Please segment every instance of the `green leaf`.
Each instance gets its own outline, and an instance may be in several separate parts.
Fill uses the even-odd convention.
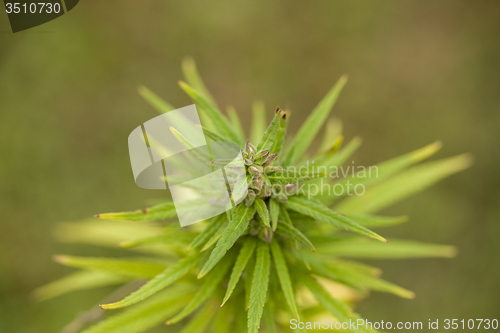
[[[262,101],[255,101],[252,105],[252,123],[251,130],[250,141],[255,144],[260,140],[263,135],[266,128],[267,121],[266,120],[265,107]]]
[[[198,278],[201,278],[209,272],[221,259],[234,244],[239,237],[243,234],[255,212],[255,206],[253,205],[249,207],[241,203],[237,208],[235,213],[227,228],[223,232],[222,236],[217,243],[208,260],[201,271],[198,275]]]
[[[264,306],[265,304],[268,287],[270,270],[270,260],[269,245],[264,242],[259,242],[257,249],[257,254],[256,263],[253,275],[252,282],[249,304],[248,317],[248,333],[258,333]]]
[[[223,223],[227,220],[225,214],[221,214],[217,216],[210,219],[207,227],[203,231],[198,234],[189,245],[187,250],[188,252],[193,249],[198,249],[210,239],[214,236]]]
[[[271,244],[271,250],[273,257],[278,277],[286,300],[290,309],[296,318],[300,320],[298,312],[297,305],[294,292],[292,286],[292,284],[288,269],[282,252],[280,246],[274,239]]]
[[[352,309],[348,306],[339,300],[331,296],[329,292],[322,287],[310,274],[300,274],[301,280],[311,292],[322,307],[329,312],[341,322],[354,322],[362,318],[357,314],[353,313]],[[366,329],[363,325],[359,328],[349,329],[350,332],[361,333],[375,333],[378,331],[371,329]]]
[[[288,224],[293,226],[293,224],[290,216],[288,211],[283,203],[281,203],[280,206],[280,216],[283,221]]]
[[[182,243],[188,243],[192,241],[198,233],[192,232],[180,232],[171,232],[156,236],[141,238],[136,239],[122,242],[118,245],[123,248],[127,248],[134,247],[147,244],[163,244],[171,242]]]
[[[219,133],[229,138],[241,146],[245,143],[238,137],[236,132],[229,122],[218,109],[205,99],[206,98],[197,91],[187,84],[181,81],[180,80],[179,84],[182,89],[198,104],[201,106],[201,107],[211,119],[215,127]]]
[[[202,127],[203,133],[204,131],[205,136],[211,139],[216,142],[231,142],[233,141],[224,136],[214,132],[204,127]]]
[[[265,203],[261,198],[257,197],[256,197],[254,202],[257,211],[264,224],[266,227],[270,227],[270,216],[269,212]]]
[[[175,264],[167,268],[161,273],[156,276],[136,291],[127,296],[121,301],[113,303],[101,305],[102,309],[111,309],[122,308],[136,303],[149,297],[170,285],[182,277],[195,267],[200,259],[200,254],[188,256],[182,259]]]
[[[398,174],[384,182],[371,188],[367,188],[363,195],[350,197],[340,203],[337,207],[338,210],[348,212],[359,212],[370,213],[375,212],[391,205],[409,196],[419,192],[434,184],[440,180],[465,169],[471,166],[472,160],[469,154],[465,154],[442,160],[425,163]]]
[[[214,245],[222,236],[225,229],[227,228],[228,224],[227,218],[225,218],[222,223],[210,239],[205,243],[200,252],[204,252],[205,251]]]
[[[138,89],[139,94],[152,106],[160,113],[162,114],[176,109],[175,107],[166,102],[157,95],[144,86],[140,86]]]
[[[246,141],[245,138],[246,138],[242,125],[241,121],[238,115],[238,114],[233,106],[228,106],[226,110],[231,124],[234,128],[237,134],[238,134],[242,141]]]
[[[278,225],[278,219],[280,211],[280,207],[278,202],[275,200],[271,198],[269,201],[270,208],[270,212],[272,228],[273,232],[277,230],[276,229]]]
[[[226,306],[218,309],[213,327],[212,332],[217,333],[229,333],[233,332],[234,328],[234,318],[239,314],[235,314],[234,308],[230,306]],[[244,306],[243,304],[239,312],[241,313]],[[239,300],[243,300],[241,296]],[[246,319],[245,322],[246,325]]]
[[[178,131],[174,128],[170,126],[170,130],[172,133],[185,148],[191,152],[193,156],[197,158],[200,161],[205,163],[206,164],[211,166],[211,159],[209,155],[202,150],[200,149],[194,149],[198,147],[197,146],[191,142],[191,141]]]
[[[289,238],[292,240],[297,241],[304,245],[310,249],[314,252],[315,251],[315,247],[314,246],[311,242],[301,231],[294,227],[290,224],[286,223],[279,223],[277,228],[277,232],[280,234]]]
[[[380,216],[373,215],[361,213],[348,213],[344,216],[363,226],[371,228],[376,227],[386,227],[398,225],[404,223],[408,221],[408,216],[398,216],[394,217]]]
[[[249,260],[246,267],[245,272],[245,310],[248,310],[249,306],[250,296],[251,292],[252,280],[255,268],[255,258],[253,255]],[[245,319],[245,324],[246,322],[246,317]]]
[[[271,154],[276,153],[280,154],[282,150],[284,144],[286,133],[287,125],[288,121],[287,120],[286,113],[281,117],[280,121],[278,131],[276,135],[276,140],[275,138],[274,143],[270,151]]]
[[[422,148],[406,154],[381,163],[377,165],[367,167],[363,169],[351,167],[354,173],[354,177],[352,174],[336,183],[335,188],[341,187],[340,191],[337,189],[328,195],[328,200],[331,201],[347,195],[349,189],[351,189],[361,185],[366,186],[377,183],[399,172],[404,169],[429,157],[436,153],[441,148],[442,144],[439,141]]]
[[[209,302],[199,311],[195,314],[193,318],[189,320],[189,321],[183,328],[179,333],[203,333],[208,329],[213,318],[212,317],[214,313],[214,304]]]
[[[341,149],[337,151],[333,150],[328,153],[326,153],[323,157],[318,160],[317,166],[337,167],[345,163],[349,157],[351,157],[357,150],[360,146],[362,142],[361,138],[355,137],[347,144]]]
[[[150,260],[138,259],[121,259],[107,258],[85,257],[80,257],[61,255],[54,255],[53,260],[58,263],[67,266],[91,270],[95,270],[111,274],[132,278],[153,278],[158,274],[165,270],[165,265],[154,263]]]
[[[224,277],[233,263],[233,256],[226,256],[220,263],[215,270],[211,271],[204,280],[203,285],[199,288],[194,296],[182,311],[169,320],[167,321],[167,325],[176,323],[185,318],[195,311],[212,296],[215,292],[217,287]]]
[[[85,330],[81,333],[141,333],[165,321],[170,316],[181,308],[191,296],[190,290],[177,285],[176,288],[172,288],[164,291],[156,295],[150,299],[138,305],[118,314],[108,318]]]
[[[283,111],[278,111],[275,115],[272,121],[267,128],[259,142],[257,146],[257,151],[266,150],[270,150],[273,146],[275,143],[276,138],[280,125],[280,120],[284,114]]]
[[[288,170],[280,170],[269,173],[267,176],[270,181],[273,185],[281,185],[294,184],[311,180],[317,178],[324,177],[328,174],[324,173],[317,173],[304,171]]]
[[[73,291],[84,290],[119,284],[123,283],[129,279],[122,277],[98,271],[78,271],[36,289],[33,293],[36,301],[42,301],[56,297]]]
[[[330,224],[336,227],[341,228],[385,242],[387,242],[386,239],[364,227],[356,223],[344,216],[328,208],[328,207],[317,201],[312,199],[308,200],[301,197],[291,196],[288,201],[283,204],[290,209],[298,212],[302,214],[310,216],[319,221]]]
[[[347,81],[347,76],[343,75],[334,86],[320,102],[316,108],[312,112],[303,124],[297,134],[294,140],[294,148],[293,152],[289,151],[292,155],[290,162],[293,163],[305,152],[313,140],[328,117],[342,89]]]
[[[241,275],[253,253],[257,244],[255,237],[249,237],[245,242],[239,253],[238,257],[232,271],[228,285],[227,290],[222,303],[221,307],[225,304],[233,292],[239,280]]]
[[[169,219],[177,216],[176,210],[173,202],[165,202],[146,209],[131,211],[127,212],[111,213],[107,213],[95,215],[95,217],[102,219],[110,220],[127,221],[153,221]]]
[[[263,317],[263,321],[267,330],[268,333],[277,333],[275,318],[274,305],[271,305],[272,303],[271,299],[268,299],[264,307]]]
[[[216,106],[217,104],[215,100],[206,87],[197,69],[194,59],[190,57],[187,57],[183,59],[181,66],[184,77],[189,84],[195,89],[212,105]]]
[[[325,152],[331,149],[335,143],[338,138],[342,136],[343,125],[341,120],[337,118],[330,118],[327,122],[325,128],[323,139],[318,152]]]
[[[452,246],[423,243],[414,241],[398,240],[391,239],[391,242],[387,244],[382,244],[378,242],[374,242],[367,239],[357,238],[355,239],[350,239],[334,241],[326,245],[317,245],[319,252],[332,254],[343,257],[378,259],[398,259],[415,258],[436,257],[451,258],[455,256],[457,252],[456,248]]]

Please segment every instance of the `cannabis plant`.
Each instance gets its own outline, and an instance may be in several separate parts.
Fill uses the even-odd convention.
[[[174,203],[167,198],[148,208],[128,212],[99,214],[93,219],[59,225],[55,234],[60,241],[122,248],[126,255],[120,258],[54,256],[55,262],[81,270],[36,290],[38,299],[47,299],[67,292],[114,285],[123,285],[101,303],[99,308],[78,318],[66,328],[66,332],[105,333],[128,333],[143,332],[157,325],[166,323],[165,331],[187,333],[224,332],[290,332],[293,323],[313,322],[319,318],[341,323],[361,318],[352,309],[353,305],[370,291],[387,292],[406,298],[414,298],[412,292],[380,278],[380,269],[347,258],[374,258],[453,257],[454,247],[393,239],[387,240],[370,229],[393,226],[408,221],[406,216],[378,216],[376,212],[426,188],[441,179],[469,167],[470,157],[463,155],[413,166],[440,150],[439,142],[376,165],[376,172],[349,172],[343,177],[335,177],[332,172],[347,162],[362,142],[356,137],[343,146],[340,121],[329,119],[330,112],[347,80],[342,76],[306,119],[295,136],[286,136],[290,112],[279,108],[270,112],[274,118],[266,129],[265,119],[268,115],[260,102],[253,105],[253,123],[250,135],[245,134],[237,113],[230,107],[224,116],[200,78],[193,61],[188,59],[182,63],[187,83],[180,81],[180,86],[196,103],[205,135],[211,141],[237,143],[241,148],[248,191],[245,199],[227,212],[196,224],[180,227],[177,221]],[[155,108],[162,113],[176,109],[142,86],[138,92]],[[326,122],[322,143],[317,145],[316,136]],[[351,332],[373,332],[370,328],[360,327]]]

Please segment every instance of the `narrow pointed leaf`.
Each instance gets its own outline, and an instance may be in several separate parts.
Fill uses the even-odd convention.
[[[165,265],[160,265],[144,259],[123,259],[107,258],[85,257],[80,257],[61,255],[54,256],[54,261],[63,265],[91,270],[95,270],[110,274],[132,278],[152,278],[166,269]]]
[[[229,122],[218,109],[209,102],[198,91],[182,81],[178,83],[182,89],[198,104],[201,106],[201,107],[211,119],[215,127],[220,134],[225,136],[236,142],[241,145],[243,145],[243,141],[239,138],[236,132]]]
[[[393,217],[383,216],[378,216],[369,214],[359,213],[347,213],[346,217],[359,224],[363,226],[371,228],[378,227],[386,227],[398,225],[404,223],[408,221],[408,216],[397,216]]]
[[[330,118],[327,122],[325,128],[324,135],[318,152],[325,152],[332,148],[332,146],[337,139],[342,135],[343,125],[341,120],[337,118]]]
[[[279,170],[269,173],[267,176],[271,183],[281,185],[294,184],[311,180],[317,178],[324,177],[328,174],[325,173],[317,173],[313,172],[290,170],[292,171],[283,170]]]
[[[139,94],[152,106],[160,113],[165,113],[177,109],[162,99],[157,95],[144,86],[140,86],[138,89]]]
[[[321,203],[313,199],[309,200],[301,197],[291,196],[288,201],[283,204],[290,209],[298,212],[302,214],[310,216],[319,221],[330,224],[336,227],[341,228],[385,242],[387,242],[386,239],[364,227],[356,223],[344,216],[330,209]]]
[[[122,242],[118,245],[123,248],[127,248],[139,246],[147,244],[162,244],[175,242],[176,243],[188,243],[192,241],[198,233],[190,232],[171,232],[166,234],[150,237],[140,238],[138,239]]]
[[[276,153],[280,154],[283,148],[284,143],[285,141],[287,126],[288,120],[287,122],[286,112],[285,115],[281,117],[277,134],[272,147],[270,150],[270,154]]]
[[[159,204],[149,208],[127,212],[111,213],[97,214],[99,215],[94,216],[101,219],[111,220],[126,221],[152,221],[169,219],[177,216],[177,214],[173,202],[167,202],[165,203]]]
[[[398,240],[391,239],[391,243],[385,244],[381,243],[359,238],[359,239],[346,240],[333,242],[331,244],[318,246],[321,252],[333,254],[342,257],[381,259],[397,259],[416,258],[437,257],[450,258],[455,256],[457,252],[456,248],[452,246],[424,243],[414,241]]]
[[[316,108],[312,112],[303,124],[297,134],[294,140],[294,144],[295,148],[292,153],[291,163],[294,163],[307,149],[327,119],[341,91],[347,81],[347,76],[342,76],[334,86],[320,102]]]
[[[252,122],[250,140],[252,143],[257,144],[263,135],[266,128],[267,121],[266,120],[265,108],[264,104],[260,101],[255,101],[252,105]]]
[[[126,282],[129,279],[122,276],[118,276],[98,271],[78,271],[78,272],[68,275],[36,289],[33,294],[36,301],[42,301],[56,297],[73,291],[84,290],[119,284]]]
[[[224,231],[221,237],[217,243],[208,260],[198,276],[200,278],[207,274],[221,259],[234,244],[239,237],[243,234],[247,227],[251,218],[255,212],[255,206],[253,205],[249,207],[241,203],[237,208],[235,213],[227,228]]]
[[[268,333],[277,333],[275,318],[274,307],[271,303],[271,299],[268,299],[264,307],[263,317],[263,321],[267,330]]]
[[[258,151],[267,149],[270,150],[273,146],[275,142],[276,138],[280,125],[280,120],[284,114],[283,111],[278,111],[275,115],[272,122],[270,123],[259,142],[260,143],[256,146]]]
[[[215,106],[217,105],[215,100],[206,87],[197,69],[194,59],[190,57],[187,57],[183,59],[181,66],[184,77],[189,84],[195,89],[211,104]]]
[[[210,272],[203,281],[202,285],[197,291],[193,297],[183,310],[179,313],[169,320],[167,322],[168,325],[176,323],[185,318],[192,313],[197,309],[210,298],[214,294],[217,287],[228,271],[230,267],[233,263],[233,256],[226,256],[220,263],[217,268]]]
[[[239,253],[238,257],[232,271],[228,285],[227,290],[225,295],[221,307],[225,304],[233,292],[239,280],[241,275],[253,253],[257,244],[257,241],[255,237],[249,237],[245,242]]]
[[[213,318],[212,317],[214,313],[215,308],[213,303],[207,303],[204,307],[197,312],[182,329],[179,333],[202,333],[207,331]]]
[[[102,309],[111,309],[122,308],[136,303],[149,297],[170,285],[182,277],[195,267],[200,259],[200,255],[191,255],[182,259],[175,264],[167,268],[161,273],[156,276],[136,291],[129,295],[119,302],[109,304],[101,305]]]
[[[257,249],[257,254],[256,263],[253,275],[252,282],[249,304],[248,317],[248,333],[258,333],[260,326],[262,314],[266,299],[268,287],[270,270],[271,265],[270,260],[269,245],[264,242],[259,242]]]
[[[282,235],[287,237],[294,241],[296,241],[302,244],[310,249],[314,252],[315,251],[315,247],[314,246],[308,238],[299,230],[291,225],[287,223],[279,223],[277,228],[277,232]]]
[[[269,200],[271,223],[273,232],[277,230],[276,229],[278,225],[278,219],[280,211],[280,207],[278,202],[276,200],[272,199]]]
[[[270,216],[269,212],[265,203],[261,198],[257,197],[256,196],[254,203],[257,211],[259,215],[265,226],[270,227]]]
[[[252,282],[252,280],[255,268],[255,256],[251,256],[249,260],[246,267],[245,272],[245,310],[248,310],[250,298]],[[245,322],[246,324],[246,319]]]
[[[372,188],[367,188],[365,193],[360,196],[352,196],[341,202],[336,208],[341,211],[348,212],[354,211],[368,213],[372,213],[389,206],[409,196],[419,192],[434,184],[440,180],[465,169],[471,166],[472,160],[470,156],[466,154],[433,162],[428,162],[412,168],[396,175]]]
[[[242,141],[246,141],[246,138],[245,133],[242,126],[242,123],[234,107],[230,106],[226,110],[231,124],[234,128],[236,133],[238,134]]]
[[[279,244],[274,240],[271,244],[271,250],[273,257],[277,274],[286,300],[289,307],[291,311],[298,320],[300,320],[299,318],[297,305],[288,268]]]
[[[216,142],[232,142],[232,140],[220,134],[214,132],[204,127],[202,127],[203,132],[205,135],[207,137],[211,139]]]
[[[139,333],[144,332],[153,327],[162,323],[170,316],[184,306],[192,294],[189,289],[177,287],[162,292],[140,304],[116,315],[109,317],[93,326],[92,326],[81,333]]]
[[[212,236],[203,246],[200,252],[203,252],[207,250],[215,244],[217,243],[217,242],[222,236],[224,232],[228,225],[228,223],[227,219],[224,219],[223,222]]]
[[[192,249],[198,249],[209,240],[209,239],[213,237],[222,224],[226,221],[226,217],[222,214],[215,217],[210,220],[208,225],[203,231],[198,234],[189,245],[187,251],[189,251]]]

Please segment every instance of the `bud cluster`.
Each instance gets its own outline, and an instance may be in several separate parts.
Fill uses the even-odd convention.
[[[248,194],[246,198],[246,205],[249,206],[253,203],[256,197],[264,198],[272,196],[272,185],[267,175],[269,173],[278,170],[284,170],[280,167],[272,166],[278,155],[277,153],[271,154],[268,149],[258,151],[256,147],[247,141],[245,146],[245,150],[241,153],[247,170],[247,174],[251,176],[251,180],[249,184]]]

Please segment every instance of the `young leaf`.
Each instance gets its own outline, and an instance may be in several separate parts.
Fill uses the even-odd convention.
[[[271,221],[273,233],[276,229],[278,224],[278,219],[280,211],[280,207],[278,202],[275,200],[271,198],[269,201]]]
[[[264,242],[259,242],[257,249],[257,254],[256,263],[253,275],[250,295],[248,315],[248,333],[256,333],[259,331],[261,319],[268,289],[269,277],[271,263],[270,262],[269,245]]]
[[[201,271],[198,275],[198,278],[201,278],[209,272],[220,260],[233,245],[239,237],[243,234],[255,212],[255,206],[253,205],[249,207],[241,203],[237,208],[235,213],[227,228],[224,231],[215,248],[212,252],[208,260]]]
[[[277,232],[282,235],[287,237],[294,241],[297,241],[301,243],[310,249],[314,252],[315,252],[315,248],[314,246],[308,238],[299,230],[291,225],[287,223],[280,223],[277,228]]]
[[[189,245],[187,250],[188,252],[192,249],[197,249],[207,242],[211,238],[212,238],[217,231],[220,227],[226,220],[225,214],[221,214],[217,216],[212,218],[211,218],[207,227],[203,231],[198,234]]]
[[[278,131],[276,135],[276,138],[272,147],[270,150],[270,154],[276,153],[280,154],[282,150],[284,143],[286,134],[287,124],[287,120],[286,113],[284,113],[280,120]]]
[[[182,311],[169,320],[167,321],[167,325],[176,323],[185,318],[199,308],[202,304],[206,302],[209,297],[213,296],[214,293],[217,287],[228,271],[230,267],[233,263],[233,256],[226,256],[220,263],[215,270],[211,271],[204,280],[203,285],[199,288],[194,296]]]
[[[254,202],[255,204],[256,209],[261,219],[266,227],[270,227],[270,216],[269,212],[265,203],[261,198],[257,197],[256,197]]]
[[[238,115],[238,114],[233,106],[228,106],[226,110],[231,124],[234,128],[237,134],[238,134],[242,141],[246,141],[245,138],[246,138],[242,125],[241,121]]]
[[[245,242],[239,253],[238,257],[232,271],[228,285],[227,290],[222,303],[221,307],[225,304],[233,292],[238,282],[243,271],[254,251],[257,244],[257,241],[255,237],[249,237]]]
[[[141,333],[165,321],[170,316],[181,308],[191,296],[190,290],[179,286],[178,287],[169,289],[158,294],[144,302],[123,312],[108,318],[85,330],[81,333]]]
[[[232,140],[224,136],[214,132],[204,127],[202,127],[203,133],[204,131],[205,136],[211,139],[216,142],[232,142]]]
[[[320,102],[316,108],[312,112],[303,124],[296,136],[294,140],[294,144],[295,148],[291,154],[293,155],[290,160],[292,164],[305,152],[328,117],[332,108],[334,105],[342,89],[347,81],[347,76],[343,75],[334,86]]]
[[[194,59],[190,57],[183,58],[183,60],[181,65],[184,77],[189,84],[195,89],[212,105],[217,106],[216,101],[210,93],[203,81],[197,69]]]
[[[263,135],[266,128],[266,120],[265,107],[262,101],[255,101],[252,105],[252,123],[251,130],[250,141],[255,144],[260,140]]]
[[[267,176],[270,181],[273,185],[283,185],[294,184],[311,180],[317,178],[324,177],[328,174],[325,173],[318,173],[303,171],[298,171],[294,170],[290,171],[286,170],[279,170],[269,173]]]
[[[202,309],[196,313],[193,317],[183,328],[179,333],[202,333],[206,331],[210,325],[214,311],[214,304],[209,302]]]
[[[275,239],[271,244],[271,250],[275,265],[276,271],[286,300],[290,309],[296,318],[300,320],[298,313],[297,305],[294,292],[292,286],[292,284],[287,266],[280,246]]]
[[[123,277],[110,274],[98,271],[78,271],[36,289],[33,293],[36,301],[42,301],[56,297],[73,291],[84,290],[119,284],[124,283],[128,279]]]
[[[200,251],[200,252],[204,252],[205,251],[214,245],[222,236],[224,231],[227,227],[228,226],[228,222],[227,219],[224,219],[223,222],[216,231],[213,235],[204,245]]]
[[[325,245],[318,245],[319,251],[343,257],[379,259],[399,259],[414,258],[437,257],[450,258],[455,256],[457,252],[456,248],[452,246],[441,245],[402,240],[392,240],[387,244],[383,244],[360,238],[339,241],[341,240]]]
[[[386,239],[364,227],[356,223],[344,216],[328,208],[328,207],[313,199],[309,200],[301,197],[291,196],[288,201],[283,204],[290,209],[298,212],[302,214],[310,216],[319,221],[330,224],[336,227],[342,228],[354,232],[385,242],[387,242]]]
[[[164,202],[166,203],[159,204],[149,208],[127,212],[113,213],[107,213],[95,215],[95,217],[102,219],[110,220],[127,221],[153,221],[169,219],[177,216],[176,210],[173,202]]]
[[[325,152],[331,149],[333,145],[338,138],[342,136],[343,125],[341,120],[337,118],[330,118],[327,122],[325,128],[323,139],[321,144],[317,152]]]
[[[270,123],[259,142],[257,146],[257,151],[264,150],[268,149],[268,150],[272,148],[275,142],[276,138],[280,125],[280,119],[283,117],[284,113],[283,111],[278,111],[275,115],[272,122]]]
[[[386,227],[398,225],[408,221],[408,216],[398,216],[394,217],[380,216],[373,215],[360,213],[347,213],[345,216],[350,219],[359,224],[365,227],[373,228],[374,227]]]
[[[276,325],[275,320],[274,305],[272,305],[272,300],[268,299],[264,307],[263,317],[263,321],[267,330],[268,333],[277,333]]]
[[[221,134],[231,139],[235,142],[242,146],[244,143],[238,136],[236,132],[229,122],[216,107],[206,100],[206,98],[197,91],[187,84],[181,81],[180,80],[179,84],[182,89],[198,104],[202,107],[202,108],[208,115],[211,119],[217,130]]]
[[[322,287],[310,274],[304,273],[300,275],[300,280],[312,293],[321,306],[327,310],[341,322],[349,322],[350,316],[352,310],[345,304],[331,296],[329,292]]]
[[[333,150],[326,154],[321,158],[319,160],[316,166],[325,166],[330,167],[339,166],[345,163],[350,156],[352,156],[360,146],[362,142],[361,138],[355,137],[347,144],[341,149],[337,151]]]
[[[347,198],[337,206],[337,210],[348,212],[352,211],[368,213],[372,213],[391,205],[407,197],[423,190],[440,180],[465,169],[471,166],[472,160],[470,156],[466,154],[450,158],[433,162],[429,162],[412,168],[395,176],[380,184],[366,190],[364,194],[360,196],[354,196]]]
[[[121,301],[113,303],[101,305],[102,309],[113,309],[122,308],[136,303],[147,298],[170,285],[182,277],[195,267],[200,259],[200,254],[188,256],[182,259],[175,264],[167,268],[161,273],[156,276],[136,291],[127,296]]]
[[[140,86],[138,89],[139,94],[152,106],[160,113],[165,113],[177,109],[174,107],[166,102],[157,95],[144,86]]]
[[[61,255],[55,255],[53,258],[55,262],[67,266],[91,270],[95,270],[115,275],[131,278],[152,278],[165,270],[165,265],[156,264],[149,261],[138,259],[124,259],[106,258],[84,257],[80,257]]]

